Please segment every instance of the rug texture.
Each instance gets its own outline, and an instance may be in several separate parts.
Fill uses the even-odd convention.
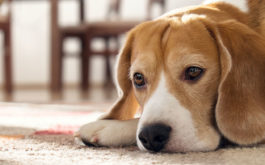
[[[137,147],[133,146],[124,148],[94,148],[82,146],[75,144],[72,134],[83,124],[95,120],[109,107],[109,103],[103,104],[89,104],[84,106],[54,105],[11,104],[0,103],[0,165],[69,165],[97,165],[112,164],[116,165],[120,164],[124,165],[129,164],[134,165],[138,164],[149,165],[156,164],[160,165],[173,164],[190,164],[194,165],[207,164],[211,165],[224,164],[230,164],[249,165],[256,164],[265,165],[265,146],[261,145],[256,147],[244,148],[233,147],[210,152],[173,153],[175,154],[164,153],[150,153],[139,151]]]

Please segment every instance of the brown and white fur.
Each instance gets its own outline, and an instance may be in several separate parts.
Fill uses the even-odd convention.
[[[159,151],[174,152],[203,151],[215,150],[220,143],[221,136],[238,145],[247,146],[261,143],[265,138],[265,6],[265,0],[214,0],[206,2],[202,5],[180,9],[168,13],[155,20],[140,24],[129,33],[125,44],[119,55],[116,75],[119,98],[108,114],[98,121],[84,125],[76,135],[84,142],[100,146],[123,146],[137,143],[138,147],[142,150],[148,150],[139,139],[140,132],[147,126],[158,123],[163,123],[171,128],[168,141]],[[193,82],[185,80],[183,77],[186,67],[197,66],[205,69],[200,79]],[[146,86],[142,89],[137,89],[133,82],[134,74],[139,72],[145,76]],[[142,112],[139,119],[133,117],[138,110]]]

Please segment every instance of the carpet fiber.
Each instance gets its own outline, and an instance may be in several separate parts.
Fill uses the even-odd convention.
[[[265,159],[265,146],[261,145],[257,147],[247,148],[230,148],[222,149],[212,152],[198,152],[169,154],[167,153],[159,153],[155,154],[139,151],[135,146],[123,148],[91,148],[75,144],[72,134],[81,125],[90,121],[96,120],[105,110],[110,104],[90,104],[86,106],[48,105],[9,104],[0,103],[0,164],[9,165],[33,165],[54,164],[71,165],[84,164],[88,165],[93,164],[97,165],[106,164],[120,164],[124,165],[129,164],[133,165],[138,164],[148,165],[153,164],[208,164],[245,164],[249,165],[256,164],[264,165]]]

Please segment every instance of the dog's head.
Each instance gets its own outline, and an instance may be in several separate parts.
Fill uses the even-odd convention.
[[[265,41],[255,32],[246,26],[233,20],[220,23],[215,23],[205,18],[197,18],[187,19],[183,17],[161,19],[144,23],[136,27],[129,33],[126,43],[119,56],[117,70],[117,82],[120,98],[106,117],[124,120],[132,118],[139,108],[142,112],[136,135],[138,147],[143,150],[179,152],[194,151],[207,151],[216,149],[222,136],[235,143],[242,145],[248,145],[260,142],[265,136]]]

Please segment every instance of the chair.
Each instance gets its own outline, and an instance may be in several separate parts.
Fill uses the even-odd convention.
[[[11,30],[11,13],[10,6],[11,0],[7,0],[8,9],[8,13],[5,15],[1,15],[0,13],[0,30],[3,32],[4,36],[4,75],[4,88],[5,92],[9,94],[11,93],[13,88],[12,77],[12,55]]]
[[[81,40],[81,51],[80,55],[81,65],[81,86],[82,90],[87,90],[89,86],[89,60],[92,55],[103,55],[105,58],[106,68],[105,73],[106,75],[105,86],[109,86],[112,84],[111,73],[111,69],[109,56],[118,54],[119,46],[117,46],[114,50],[111,50],[109,45],[110,39],[114,39],[117,45],[118,45],[118,36],[128,31],[136,25],[142,21],[121,21],[117,18],[119,18],[120,12],[121,0],[110,0],[107,15],[106,21],[94,22],[85,23],[84,14],[85,10],[84,9],[84,0],[79,0],[80,13],[79,14],[80,21],[80,25],[75,26],[59,27],[59,44],[58,48],[60,53],[58,65],[59,65],[57,73],[59,77],[57,78],[58,82],[52,83],[58,85],[53,87],[55,91],[60,91],[62,88],[62,74],[63,58],[67,56],[63,51],[63,44],[64,40],[68,37],[75,37]],[[101,38],[104,40],[105,48],[99,51],[93,50],[90,44],[94,38]],[[148,8],[154,3],[158,3],[158,0],[154,1],[155,0],[149,0]],[[109,16],[112,15],[116,15],[116,20],[112,20]],[[161,2],[166,0],[160,0]]]
[[[121,0],[110,0],[109,6],[106,18],[106,21],[94,22],[89,23],[88,26],[87,33],[86,35],[88,43],[86,44],[89,44],[87,48],[87,56],[88,58],[92,56],[93,55],[103,55],[105,59],[105,82],[104,87],[112,86],[112,78],[111,74],[110,57],[112,55],[117,55],[120,50],[118,36],[125,33],[135,26],[141,22],[141,21],[119,21],[120,13]],[[92,46],[90,45],[94,38],[100,38],[104,40],[104,43],[105,47],[103,50],[99,51],[93,50]],[[112,39],[115,41],[117,46],[112,50],[111,51],[110,44],[110,40]],[[86,76],[82,84],[83,89],[87,89],[88,85],[87,87],[88,82]],[[88,71],[89,66],[84,66],[84,69]],[[114,18],[110,17],[114,15]],[[85,76],[89,74],[86,74],[82,76]]]

